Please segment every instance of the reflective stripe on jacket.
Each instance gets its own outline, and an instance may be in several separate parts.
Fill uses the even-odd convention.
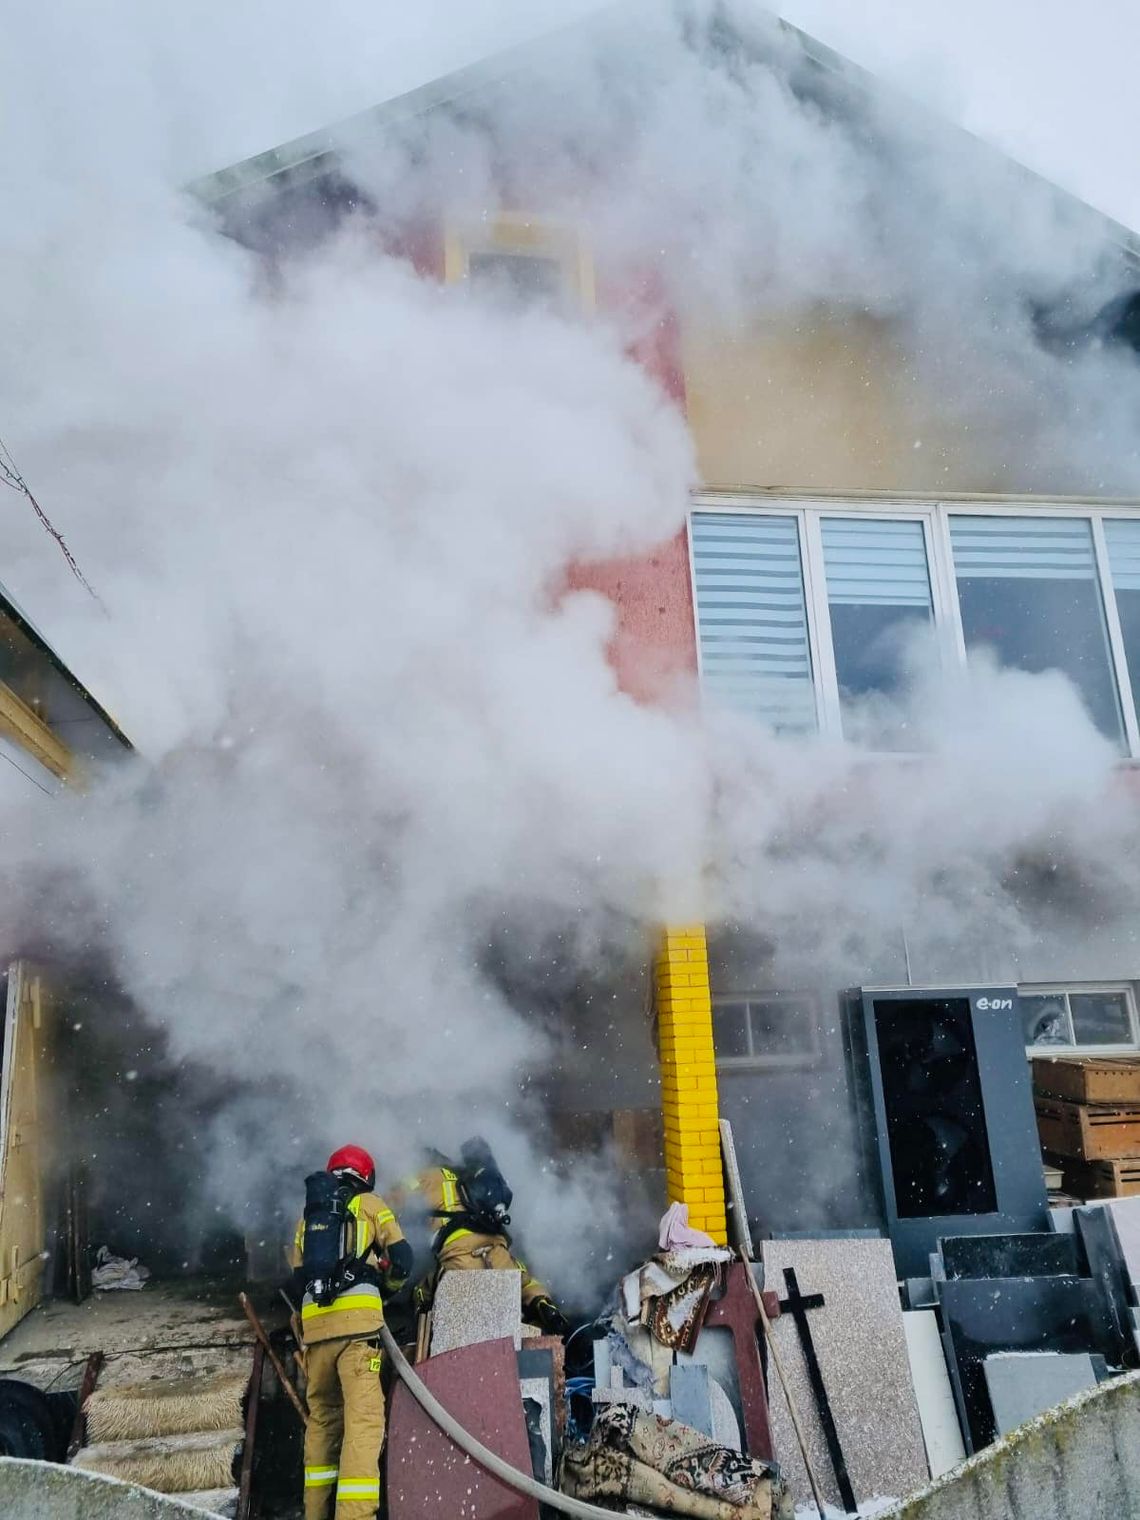
[[[306,1291],[301,1311],[303,1339],[308,1344],[335,1339],[376,1335],[384,1319],[383,1304],[377,1270],[373,1267],[372,1281],[366,1279],[345,1288],[327,1305],[320,1304]],[[349,1252],[364,1266],[370,1256],[382,1256],[384,1248],[404,1239],[394,1211],[374,1193],[359,1193],[350,1200],[347,1207],[353,1221],[352,1239],[348,1244]],[[294,1242],[293,1264],[298,1267],[303,1260],[304,1218],[298,1224]]]

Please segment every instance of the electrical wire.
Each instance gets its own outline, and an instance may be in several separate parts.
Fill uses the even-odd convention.
[[[55,540],[73,575],[100,607],[106,612],[105,605],[81,570],[62,534],[53,524],[31,490],[4,442],[0,438],[0,481],[21,494],[28,500],[45,531]]]

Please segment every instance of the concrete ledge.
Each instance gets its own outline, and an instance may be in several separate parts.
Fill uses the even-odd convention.
[[[6,1520],[203,1520],[203,1511],[194,1509],[174,1498],[115,1479],[56,1464],[0,1456],[0,1515]]]
[[[1024,1425],[903,1502],[880,1513],[880,1520],[1119,1520],[1140,1515],[1140,1372],[1132,1372],[1086,1391]]]

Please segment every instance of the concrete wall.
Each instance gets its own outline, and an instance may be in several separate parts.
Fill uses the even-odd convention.
[[[7,1520],[194,1520],[202,1520],[203,1513],[172,1498],[113,1479],[63,1466],[0,1456],[0,1514]]]
[[[879,1520],[1122,1520],[1140,1514],[1140,1372],[1104,1384],[1031,1421],[914,1496],[882,1514]]]

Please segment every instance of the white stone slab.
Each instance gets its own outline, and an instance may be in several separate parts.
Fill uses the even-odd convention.
[[[931,1477],[937,1478],[963,1461],[966,1456],[935,1312],[929,1308],[904,1313],[903,1322],[912,1377]]]
[[[522,1398],[534,1400],[540,1407],[539,1427],[544,1446],[544,1471],[537,1476],[548,1486],[553,1486],[554,1473],[553,1468],[553,1429],[551,1413],[551,1383],[549,1378],[520,1378],[520,1392]]]
[[[1140,1294],[1140,1196],[1103,1201],[1111,1214],[1132,1285]]]

